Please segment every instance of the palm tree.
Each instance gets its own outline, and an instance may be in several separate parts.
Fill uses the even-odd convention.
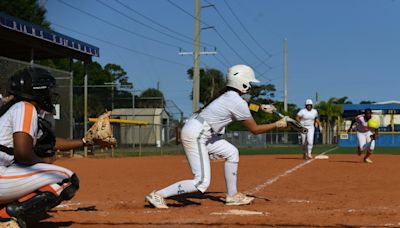
[[[200,101],[203,105],[207,104],[211,100],[221,91],[225,88],[226,83],[224,75],[222,72],[216,69],[210,68],[211,69],[205,68],[206,69],[201,68],[200,71]],[[187,72],[189,79],[193,79],[193,68],[190,68]],[[191,94],[190,96],[192,100],[193,99],[193,95]]]
[[[159,90],[155,88],[148,88],[141,93],[139,97],[135,98],[136,102],[135,107],[142,108],[161,108],[165,107],[165,101],[163,93]]]
[[[338,118],[341,114],[343,112],[343,108],[339,105],[336,104],[337,100],[334,96],[327,101],[321,101],[318,106],[318,110],[321,122],[323,126],[323,142],[324,144],[328,143],[332,143],[333,128]]]
[[[333,103],[338,104],[352,104],[352,103],[348,98],[347,96],[343,96],[345,97],[336,98],[335,102]]]

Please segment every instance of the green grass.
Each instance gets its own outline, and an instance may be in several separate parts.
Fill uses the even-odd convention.
[[[130,148],[116,148],[114,155],[116,157],[148,156],[167,155],[174,155],[185,154],[181,145],[173,145],[171,146],[165,146],[161,148],[149,147],[143,147],[140,154],[139,149],[137,146],[134,151]],[[265,148],[239,148],[240,155],[273,154],[302,154],[302,147],[298,145],[270,145]],[[313,150],[313,155],[319,154],[331,149],[336,148],[328,154],[356,154],[356,147],[337,147],[337,149],[335,145],[314,145]],[[400,147],[376,147],[374,154],[400,154]],[[111,157],[111,150],[101,152],[99,149],[94,152],[95,157]],[[84,151],[77,151],[74,153],[82,155]]]

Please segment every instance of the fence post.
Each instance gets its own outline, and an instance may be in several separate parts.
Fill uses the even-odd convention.
[[[142,130],[141,125],[139,125],[139,156],[141,156],[142,149],[141,146],[141,142],[142,140],[141,139],[141,134],[142,136],[141,132],[141,128]]]

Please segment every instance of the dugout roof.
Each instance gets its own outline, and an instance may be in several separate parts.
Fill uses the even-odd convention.
[[[50,30],[40,26],[8,15],[0,11],[0,55],[3,56],[15,59],[29,61],[33,59],[68,58],[76,59],[87,62],[91,62],[92,56],[99,57],[99,48],[89,44],[59,33]]]

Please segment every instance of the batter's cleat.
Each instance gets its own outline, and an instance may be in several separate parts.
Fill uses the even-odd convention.
[[[371,164],[374,162],[369,158],[364,158],[364,163],[368,163]]]
[[[306,160],[308,159],[308,157],[306,153],[303,153],[303,159]]]
[[[237,192],[236,194],[231,197],[229,196],[226,197],[225,205],[232,206],[241,205],[245,205],[249,204],[253,202],[255,198],[250,196],[248,196],[244,194]]]
[[[145,199],[148,203],[156,208],[161,208],[165,209],[168,208],[168,207],[163,197],[158,194],[154,191],[145,197]]]
[[[309,154],[308,152],[307,157],[308,159],[312,159],[313,157],[310,152]]]

